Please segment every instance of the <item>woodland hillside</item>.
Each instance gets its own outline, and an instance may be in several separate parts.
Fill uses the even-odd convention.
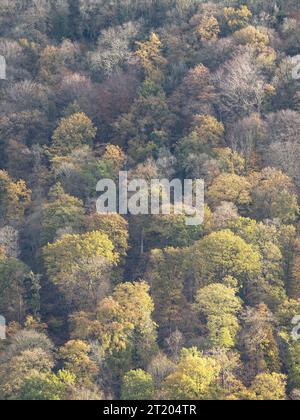
[[[0,400],[300,400],[300,391],[300,247],[299,216],[300,171],[300,0],[0,0],[0,55],[6,59],[6,80],[0,80],[0,314],[6,322],[6,340],[0,340]],[[205,218],[202,226],[186,226],[184,215],[100,215],[96,210],[97,182],[106,178],[118,181],[119,171],[127,171],[130,179],[205,179]]]

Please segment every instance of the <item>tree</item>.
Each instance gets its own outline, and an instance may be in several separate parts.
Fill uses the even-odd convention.
[[[236,400],[236,393],[240,392],[240,390],[244,390],[245,388],[243,384],[239,378],[242,376],[241,370],[243,365],[240,359],[240,354],[234,350],[230,351],[227,349],[220,348],[218,349],[214,349],[209,351],[209,355],[214,358],[221,367],[219,384],[220,388],[220,393],[218,397],[221,400]]]
[[[19,235],[19,231],[14,228],[10,226],[6,226],[0,229],[0,247],[3,251],[6,257],[13,258],[17,258],[20,256]]]
[[[102,156],[102,160],[105,161],[110,161],[113,163],[115,170],[117,178],[118,176],[120,171],[124,165],[126,160],[126,156],[124,152],[120,147],[113,145],[109,145],[105,148],[105,152]]]
[[[49,201],[42,206],[42,244],[44,245],[56,239],[59,232],[68,229],[80,231],[81,227],[83,226],[84,212],[83,203],[78,199],[65,193],[60,183],[58,183],[49,191]]]
[[[252,209],[255,216],[259,219],[274,219],[278,218],[281,222],[286,223],[292,222],[296,220],[299,210],[296,194],[294,192],[294,187],[290,178],[282,172],[272,168],[265,168],[262,172],[251,174],[248,179],[252,186],[252,199],[253,205]]]
[[[238,211],[237,207],[232,203],[228,202],[222,202],[216,209],[213,213],[211,223],[213,227],[213,230],[223,230],[227,228],[230,224],[230,222],[234,222],[235,220],[239,218]]]
[[[162,44],[157,34],[153,32],[150,36],[149,41],[141,42],[137,42],[138,50],[137,48],[136,54],[145,72],[147,77],[154,81],[161,81],[162,74],[160,68],[166,64],[166,60],[161,55]]]
[[[4,257],[3,261],[0,261],[0,312],[6,317],[7,321],[12,321],[23,322],[27,313],[35,316],[39,316],[40,302],[40,276],[33,274],[28,266],[19,260],[14,258],[8,258]]]
[[[212,104],[216,96],[215,88],[212,82],[212,76],[208,68],[201,64],[189,70],[183,80],[181,85],[177,88],[170,99],[172,107],[179,119],[179,123],[183,125],[193,121],[194,115],[212,115]]]
[[[248,45],[254,48],[261,49],[265,47],[269,42],[269,37],[260,31],[256,28],[252,26],[248,26],[244,28],[237,31],[233,34],[234,39],[240,44],[243,45]]]
[[[275,71],[274,77],[272,83],[276,90],[276,94],[272,103],[275,110],[279,110],[279,114],[288,114],[294,112],[292,111],[297,109],[297,86],[298,81],[293,77],[293,71],[296,67],[298,63],[297,55],[293,57],[285,57],[279,64]],[[280,120],[276,123],[280,122]]]
[[[245,164],[245,159],[238,153],[228,147],[220,147],[213,150],[212,158],[216,160],[218,172],[221,173],[226,173],[233,174],[241,176],[245,174],[246,167]],[[213,182],[210,180],[209,185]]]
[[[75,381],[75,377],[71,374],[69,372],[60,370],[56,375],[52,373],[44,374],[46,373],[33,373],[24,380],[21,386],[16,395],[14,395],[12,399],[29,401],[28,400],[56,401],[68,399],[70,392],[71,387],[73,386]]]
[[[187,269],[185,262],[186,256],[184,250],[170,248],[163,250],[152,250],[150,257],[146,276],[151,286],[151,291],[155,305],[154,319],[158,322],[160,333],[165,337],[177,328],[181,329],[184,324],[187,329],[188,325],[189,306],[186,298],[184,294],[184,286]]]
[[[88,341],[92,343],[92,353],[101,364],[102,369],[106,372],[110,372],[110,377],[113,383],[119,382],[126,372],[135,368],[140,368],[145,369],[148,364],[151,357],[156,354],[157,350],[156,341],[156,325],[151,318],[154,307],[153,301],[149,294],[149,287],[147,283],[143,282],[136,282],[134,283],[124,283],[117,286],[112,295],[102,300],[98,306],[95,314],[77,313],[71,317],[72,338]]]
[[[15,182],[9,177],[8,173],[4,171],[0,171],[0,225],[10,224],[17,225],[23,221],[25,211],[28,207],[30,203],[31,199],[31,192],[26,186],[25,182],[22,180]]]
[[[92,146],[96,135],[96,129],[93,124],[91,120],[83,113],[76,113],[66,118],[62,118],[59,125],[53,134],[52,139],[51,153],[54,155],[67,155],[72,152],[76,148],[82,146],[85,144]]]
[[[193,130],[189,135],[181,140],[180,141],[177,147],[177,152],[179,159],[181,165],[183,165],[188,155],[195,153],[195,154],[204,153],[210,153],[214,147],[215,148],[222,147],[224,144],[224,125],[220,122],[214,117],[210,115],[198,115],[194,117]]]
[[[50,125],[45,114],[39,110],[27,110],[16,113],[11,113],[0,118],[1,126],[0,130],[1,136],[1,146],[3,149],[3,153],[0,160],[2,167],[6,167],[11,176],[17,179],[22,178],[27,180],[31,167],[33,158],[31,154],[33,150],[28,149],[35,145],[44,145],[50,133],[49,132]]]
[[[242,28],[248,25],[249,20],[252,18],[252,14],[248,7],[245,5],[239,7],[239,9],[231,7],[226,7],[224,10],[224,16],[227,23],[230,29],[237,29]]]
[[[50,373],[51,369],[52,369],[54,364],[47,354],[42,349],[36,348],[38,349],[25,350],[20,354],[12,358],[8,363],[5,369],[2,369],[3,379],[4,382],[1,387],[2,389],[2,395],[8,399],[13,399],[22,385],[24,380],[31,374],[37,372],[46,373],[46,372]]]
[[[111,129],[110,125],[118,119],[120,115],[128,113],[135,98],[140,83],[137,77],[137,75],[124,72],[119,72],[116,74],[112,74],[109,78],[102,82],[95,92],[96,96],[97,110],[97,119],[103,122],[99,128],[99,136],[108,136]]]
[[[64,365],[64,369],[74,375],[77,383],[90,385],[92,383],[93,377],[98,373],[98,368],[96,364],[90,357],[91,347],[87,343],[80,340],[72,340],[67,342],[64,346],[60,348],[59,352],[59,356],[62,361]]]
[[[204,229],[203,226],[194,226],[196,227],[187,226],[186,219],[184,215],[164,215],[159,217],[154,217],[151,223],[149,228],[146,229],[147,233],[151,235],[157,233],[157,238],[158,240],[156,245],[160,247],[178,247],[182,248],[190,245],[203,236]]]
[[[196,298],[195,308],[199,313],[204,315],[206,319],[208,332],[208,343],[209,347],[228,348],[235,346],[236,342],[236,337],[239,330],[239,323],[237,317],[242,307],[242,302],[236,295],[237,291],[233,288],[218,284],[211,284],[198,291]]]
[[[213,16],[205,15],[201,20],[199,24],[196,29],[196,32],[199,36],[201,40],[210,41],[217,38],[221,32],[218,20]]]
[[[72,151],[68,156],[54,156],[52,159],[52,163],[55,173],[65,192],[86,202],[88,202],[91,198],[96,197],[96,186],[100,179],[106,178],[111,179],[116,179],[116,167],[113,159],[107,160],[97,158],[91,147],[85,145]]]
[[[150,374],[153,380],[154,385],[156,389],[160,389],[162,383],[166,377],[173,373],[175,369],[175,365],[173,361],[167,357],[164,353],[160,351],[157,355],[153,358],[148,366],[147,370]]]
[[[68,31],[71,37],[71,39],[76,40],[80,37],[82,29],[81,28],[81,23],[80,0],[69,0],[67,1],[68,5],[68,9],[69,13],[68,18]]]
[[[239,286],[244,288],[244,293],[246,293],[248,283],[250,283],[261,273],[261,258],[255,247],[249,245],[242,239],[228,230],[217,232],[212,233],[196,243],[189,251],[189,257],[190,265],[193,275],[194,287],[196,288],[195,293],[201,287],[214,283],[223,283],[225,278],[230,276],[238,280]]]
[[[278,401],[282,400],[286,400],[286,376],[281,374],[275,373],[264,373],[257,375],[253,382],[251,386],[251,390],[256,394],[256,400],[274,400]]]
[[[148,78],[146,78],[140,87],[137,97],[133,103],[130,112],[121,116],[114,125],[116,142],[122,147],[128,147],[128,152],[129,156],[134,162],[139,163],[144,161],[148,158],[155,157],[159,154],[160,149],[167,146],[170,141],[169,134],[174,124],[174,116],[170,111],[165,92],[159,83]]]
[[[154,248],[183,248],[191,245],[202,237],[205,231],[208,226],[210,213],[208,208],[205,207],[204,225],[192,226],[188,226],[186,223],[186,216],[183,214],[174,214],[176,207],[171,205],[171,214],[166,214],[154,215],[146,220],[141,220],[137,225],[138,229],[140,226],[143,230],[143,238],[144,252]]]
[[[119,256],[114,250],[114,246],[106,234],[97,231],[84,234],[64,235],[53,244],[48,244],[43,250],[44,262],[47,274],[51,282],[58,286],[61,291],[65,296],[70,305],[79,305],[79,307],[90,307],[98,302],[108,291],[110,286],[109,281],[109,270],[111,266],[117,263]]]
[[[96,213],[89,216],[86,221],[87,229],[90,231],[99,231],[107,235],[113,244],[116,250],[121,257],[125,257],[127,253],[129,245],[128,244],[129,236],[128,227],[128,223],[126,219],[118,214],[102,215]]]
[[[102,31],[100,38],[98,39],[96,51],[90,53],[89,59],[94,77],[99,80],[120,72],[132,56],[132,53],[130,49],[130,45],[135,37],[136,38],[138,31],[138,25],[134,25],[131,21],[121,26],[114,26]]]
[[[152,299],[149,294],[149,285],[143,281],[139,283],[125,283],[116,287],[112,296],[104,299],[100,304],[97,311],[97,319],[99,323],[99,339],[101,340],[103,349],[111,354],[129,350],[132,356],[134,355],[138,364],[144,365],[155,349],[156,331],[156,324],[152,321],[151,316],[154,309],[154,305]]]
[[[58,47],[53,45],[46,45],[40,55],[39,60],[39,77],[42,81],[42,82],[46,83],[50,85],[54,85],[58,82],[59,78],[58,77],[60,73],[65,67],[65,58]]]
[[[231,147],[236,151],[240,153],[245,158],[246,168],[247,171],[257,165],[257,148],[263,140],[264,136],[264,125],[262,120],[259,114],[253,114],[234,123],[234,124],[230,129],[228,133],[229,141]]]
[[[78,386],[72,388],[71,393],[68,399],[74,401],[99,401],[104,400],[104,395],[102,391],[97,388],[97,386],[87,388]]]
[[[183,349],[179,362],[174,373],[167,377],[163,384],[163,388],[166,395],[167,399],[184,400],[201,400],[214,399],[217,393],[217,383],[221,368],[221,366],[211,357],[204,356],[195,348],[191,348],[189,349]]]
[[[299,340],[297,341],[292,342],[289,339],[290,343],[289,341],[287,345],[286,359],[288,370],[288,384],[290,388],[295,389],[299,389],[300,387],[300,363],[299,365],[300,359],[300,345]]]
[[[296,299],[300,299],[300,240],[298,239],[297,239],[294,246],[294,254],[292,262],[291,277],[289,287],[289,294],[291,298]]]
[[[255,308],[247,307],[241,317],[243,326],[240,337],[240,346],[245,358],[245,365],[247,377],[253,378],[258,374],[266,372],[280,372],[280,366],[279,351],[273,331],[274,325],[274,316],[264,304],[261,304]]]
[[[150,400],[154,399],[155,392],[152,378],[150,374],[145,372],[139,368],[138,370],[134,370],[130,371],[124,376],[123,381],[121,399],[124,400]]]
[[[261,274],[257,277],[255,281],[248,284],[247,289],[247,297],[250,304],[256,305],[262,302],[266,303],[271,309],[275,308],[286,299],[284,276],[290,277],[290,269],[293,251],[293,246],[295,231],[293,234],[293,227],[290,231],[289,226],[285,231],[285,225],[281,227],[273,223],[257,223],[255,220],[246,218],[236,218],[228,221],[226,226],[258,250],[261,256],[262,266]]]
[[[13,323],[11,332],[9,334],[9,341],[4,355],[2,354],[5,360],[9,360],[13,357],[17,356],[23,352],[23,351],[30,350],[37,348],[42,350],[50,356],[52,357],[54,348],[53,344],[43,330],[43,332],[32,329],[30,325],[22,330],[19,325],[14,325]]]
[[[251,185],[247,178],[234,174],[227,174],[225,173],[218,176],[210,187],[207,194],[208,200],[210,205],[214,208],[218,206],[223,202],[231,202],[237,206],[240,210],[242,212],[247,210],[251,204]]]
[[[193,125],[194,129],[197,133],[202,142],[210,148],[215,148],[223,146],[224,144],[223,138],[225,129],[223,124],[217,120],[214,116],[208,115],[201,115],[199,114],[194,117]]]
[[[229,149],[225,149],[224,134],[225,130],[224,125],[211,115],[195,115],[192,126],[192,131],[185,137],[179,141],[176,148],[176,152],[178,160],[178,166],[185,175],[195,178],[205,177],[205,180],[209,183],[210,172],[209,163],[212,163],[217,174],[224,171],[227,165],[224,161],[229,159],[224,155],[229,154]],[[213,177],[217,176],[214,172]]]
[[[214,76],[215,86],[218,93],[218,106],[223,118],[232,123],[238,118],[242,118],[247,117],[256,112],[260,113],[265,98],[267,85],[264,79],[254,61],[254,54],[252,50],[247,50],[236,55],[222,66],[219,69]]]
[[[30,330],[25,331],[21,331],[14,334],[9,345],[6,349],[5,354],[1,353],[0,383],[1,395],[6,399],[14,399],[25,381],[31,374],[42,373],[48,374],[54,366],[54,360],[52,350],[54,349],[52,344],[45,334]]]
[[[266,136],[259,149],[264,161],[268,165],[277,169],[281,170],[290,177],[293,182],[298,186],[300,182],[299,173],[300,139],[300,122],[299,113],[291,110],[286,110],[273,113],[268,115],[265,126]]]

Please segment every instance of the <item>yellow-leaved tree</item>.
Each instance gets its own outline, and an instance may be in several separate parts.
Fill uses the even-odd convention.
[[[65,118],[62,118],[58,126],[54,132],[52,138],[52,145],[50,151],[52,155],[56,155],[60,156],[67,155],[77,148],[86,144],[92,146],[96,135],[97,130],[94,126],[93,123],[87,115],[81,112],[79,112]]]
[[[167,398],[167,399],[184,400],[204,400],[216,398],[217,388],[217,383],[221,370],[221,366],[213,357],[205,356],[195,348],[191,348],[189,349],[183,349],[179,362],[174,373],[173,373],[167,377],[163,385],[164,392]]]
[[[49,280],[55,284],[64,295],[68,303],[75,309],[87,309],[94,308],[98,301],[106,295],[110,288],[110,270],[113,265],[117,264],[119,257],[107,235],[98,231],[82,234],[64,235],[53,244],[49,244],[43,249],[44,263]]]
[[[10,224],[15,225],[22,223],[24,216],[25,211],[30,204],[31,200],[31,191],[27,187],[25,181],[21,180],[14,182],[6,171],[0,170],[0,225]]]

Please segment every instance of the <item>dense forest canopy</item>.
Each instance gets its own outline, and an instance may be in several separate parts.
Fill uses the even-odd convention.
[[[297,322],[300,315],[300,245],[299,220],[300,168],[300,0],[0,0],[0,54],[6,61],[6,80],[0,80],[0,314],[6,322],[6,340],[0,340],[0,400],[95,400],[110,399],[137,400],[300,400],[300,339]],[[182,215],[100,215],[96,210],[97,182],[102,179],[118,180],[119,172],[126,170],[130,179],[205,179],[205,219],[201,226],[187,226]]]

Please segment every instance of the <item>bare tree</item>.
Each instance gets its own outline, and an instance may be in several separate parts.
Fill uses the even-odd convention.
[[[286,110],[271,114],[267,117],[266,124],[266,142],[262,144],[261,150],[265,162],[269,165],[282,170],[290,176],[295,182],[297,186],[300,186],[300,114],[294,111]]]
[[[108,76],[121,70],[124,65],[129,59],[131,56],[131,52],[129,48],[131,42],[136,36],[138,32],[138,25],[137,25],[130,22],[122,26],[112,27],[103,31],[98,41],[97,49],[89,55],[90,64],[94,75]]]
[[[246,170],[249,166],[252,157],[255,152],[257,145],[262,139],[264,135],[264,124],[259,114],[255,113],[248,117],[239,120],[232,125],[229,126],[227,130],[227,142],[233,149],[239,153],[245,158]]]
[[[224,119],[231,121],[248,116],[255,112],[260,113],[265,95],[265,90],[266,82],[255,64],[254,52],[250,49],[243,52],[239,53],[231,60],[225,63],[214,75],[214,81],[219,94],[218,107],[220,112]]]

